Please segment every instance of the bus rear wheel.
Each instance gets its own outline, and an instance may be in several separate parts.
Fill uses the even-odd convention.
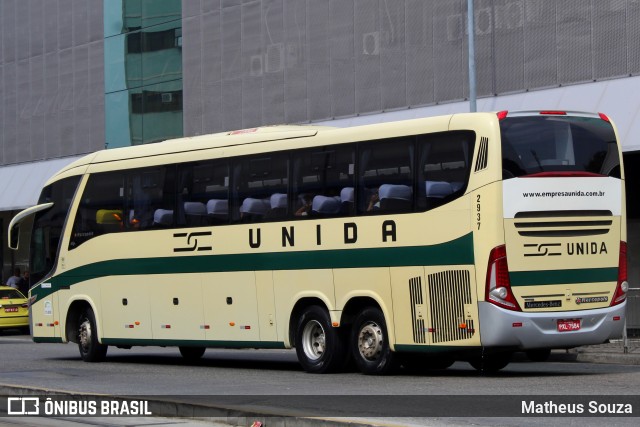
[[[91,308],[86,308],[80,315],[78,323],[78,335],[77,340],[80,354],[83,361],[88,362],[99,362],[104,360],[107,352],[108,346],[99,343],[97,332],[96,322],[94,313]]]
[[[396,366],[396,355],[390,348],[386,324],[383,313],[378,308],[368,307],[361,311],[354,321],[351,333],[350,343],[352,354],[359,370],[364,374],[382,375],[391,372]]]
[[[310,306],[303,312],[298,321],[296,330],[295,341],[296,352],[298,359],[306,372],[313,373],[326,373],[340,371],[346,364],[347,360],[344,341],[339,330],[331,325],[331,320],[327,311],[319,306]]]
[[[204,347],[196,347],[180,346],[179,349],[181,355],[186,361],[191,362],[195,362],[201,359],[207,349]]]

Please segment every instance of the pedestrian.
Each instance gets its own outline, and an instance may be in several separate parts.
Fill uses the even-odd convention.
[[[21,272],[19,268],[17,266],[14,270],[14,275],[9,278],[6,283],[6,285],[15,289],[20,289],[21,285],[21,283],[23,280],[21,276]]]
[[[23,274],[22,277],[21,286],[19,290],[26,296],[28,293],[30,286],[30,274],[28,269],[26,269]]]

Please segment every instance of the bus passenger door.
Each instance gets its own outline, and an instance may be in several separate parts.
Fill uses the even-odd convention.
[[[151,317],[153,326],[153,340],[161,340],[200,341],[205,339],[205,333],[202,297],[201,274],[166,275],[153,275],[145,277],[151,291],[150,298]]]
[[[204,323],[206,327],[206,340],[211,341],[240,342],[254,342],[260,340],[260,325],[258,317],[258,309],[256,287],[256,276],[254,271],[243,271],[239,272],[224,272],[203,274],[202,290],[204,309]]]

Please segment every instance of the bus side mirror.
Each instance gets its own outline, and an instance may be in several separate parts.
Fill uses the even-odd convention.
[[[28,217],[38,212],[51,208],[53,205],[53,203],[49,202],[43,204],[37,205],[26,209],[20,212],[11,219],[8,229],[8,247],[13,250],[17,250],[19,241],[19,227],[21,222]]]
[[[19,224],[10,229],[9,232],[9,240],[8,245],[10,249],[14,250],[18,250],[19,242],[20,227]]]

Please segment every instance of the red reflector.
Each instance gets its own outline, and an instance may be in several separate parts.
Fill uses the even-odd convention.
[[[563,111],[542,111],[538,114],[545,115],[566,115],[567,113]]]
[[[613,319],[613,321],[617,321],[621,320],[621,317],[619,316],[614,316]]]
[[[610,120],[607,115],[606,115],[603,113],[598,113],[600,118],[605,121],[608,122],[610,122]]]
[[[435,333],[436,329],[435,331],[435,328],[428,328],[428,332],[431,333]]]
[[[41,323],[36,323],[35,326],[37,327],[41,327],[44,325]]]
[[[504,110],[497,113],[497,115],[498,119],[501,120],[506,118],[508,114],[508,111],[506,110]]]
[[[516,323],[512,323],[512,327],[521,327],[523,326],[522,322],[514,322]]]

